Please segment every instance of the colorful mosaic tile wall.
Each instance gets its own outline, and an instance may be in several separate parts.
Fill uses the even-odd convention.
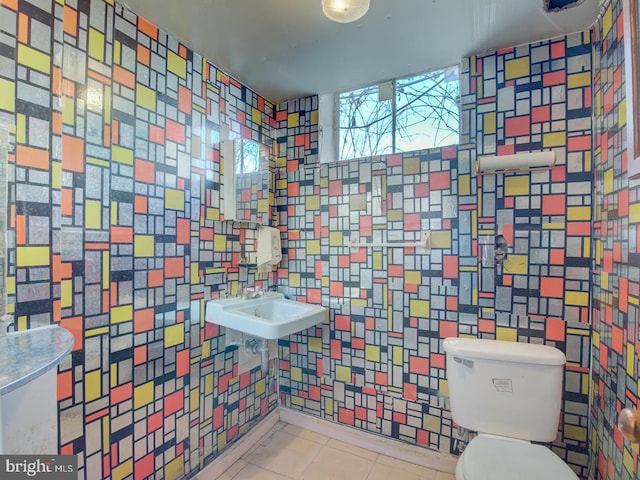
[[[19,330],[56,322],[73,332],[76,341],[72,352],[59,369],[60,453],[78,455],[82,478],[179,478],[192,475],[276,406],[275,375],[254,370],[239,374],[236,351],[226,349],[218,328],[204,324],[204,301],[222,290],[237,291],[241,283],[256,280],[237,267],[242,246],[255,237],[253,230],[221,220],[219,131],[224,124],[235,134],[273,147],[274,106],[156,27],[108,0],[0,0],[2,35],[0,39],[0,121],[11,126],[15,148],[9,159],[16,176],[10,187],[9,290]]]
[[[287,150],[287,157],[279,159],[278,204],[281,224],[288,228],[288,260],[279,275],[301,299],[331,307],[330,323],[280,342],[280,387],[282,404],[316,416],[449,453],[459,453],[460,440],[442,398],[447,392],[443,338],[462,335],[551,344],[567,353],[566,386],[561,427],[553,449],[583,477],[588,476],[588,406],[590,347],[589,303],[590,296],[592,180],[591,119],[591,38],[587,32],[470,58],[461,82],[465,143],[459,146],[376,158],[358,162],[315,165],[315,151]],[[476,177],[471,166],[477,155],[543,150],[555,150],[559,161],[553,170],[541,173]],[[317,129],[308,110],[316,100],[307,99],[277,107],[279,143],[295,144],[294,138],[313,138]],[[417,241],[422,230],[431,231],[434,246],[430,254],[402,248],[351,251],[343,244],[354,233],[369,241]],[[482,256],[498,234],[503,234],[511,248],[508,261],[499,269]]]
[[[627,14],[621,0],[611,0],[604,5],[604,13],[594,28],[595,40],[594,96],[595,134],[594,245],[592,323],[593,327],[592,352],[592,382],[590,448],[593,459],[592,477],[596,479],[618,480],[637,479],[640,474],[638,445],[626,441],[616,427],[619,411],[625,407],[640,408],[638,376],[640,369],[639,319],[640,283],[640,189],[637,181],[629,181],[627,174],[628,162],[634,161],[626,148],[626,109],[631,107],[626,95],[625,70],[631,67],[624,61],[624,37],[630,33],[624,29],[623,17]]]

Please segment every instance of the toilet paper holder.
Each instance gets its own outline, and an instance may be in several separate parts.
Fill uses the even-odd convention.
[[[618,423],[618,427],[625,438],[633,443],[640,443],[640,412],[634,409],[629,408],[625,408],[619,413]]]

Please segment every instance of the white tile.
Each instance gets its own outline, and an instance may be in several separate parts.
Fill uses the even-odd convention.
[[[324,446],[320,452],[304,472],[299,480],[366,480],[375,462],[373,462],[357,455],[340,450],[337,450],[328,446]]]
[[[316,456],[322,447],[320,444],[287,433],[282,431],[277,431],[263,442],[261,446],[250,454],[243,457],[244,460],[252,464],[282,475],[287,475],[293,478],[298,479]]]
[[[229,480],[233,479],[235,475],[247,465],[247,462],[241,459],[237,461],[216,480]],[[198,480],[207,480],[209,479],[201,478],[198,475]]]
[[[350,453],[372,461],[376,461],[378,456],[376,452],[362,448],[334,439],[330,439],[327,444],[329,446],[338,450]]]

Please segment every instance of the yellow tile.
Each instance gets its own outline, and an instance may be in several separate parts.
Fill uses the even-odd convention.
[[[333,399],[328,397],[325,397],[325,413],[328,415],[333,415],[334,411],[334,408]]]
[[[623,450],[623,464],[629,476],[629,478],[633,478],[635,475],[635,467],[634,469],[635,462],[633,457],[629,451],[625,448]]]
[[[505,177],[504,182],[505,186],[504,187],[506,196],[525,196],[529,195],[530,189],[529,176],[525,175],[517,175],[513,176]]]
[[[156,102],[157,100],[155,91],[137,82],[136,87],[136,104],[150,111],[155,112],[156,108]]]
[[[509,255],[504,263],[504,269],[505,273],[513,274],[526,275],[528,272],[528,255]]]
[[[431,231],[430,236],[431,234],[431,244],[432,248],[449,249],[452,247],[452,240],[451,231]]]
[[[640,203],[634,203],[629,206],[629,223],[640,223]]]
[[[110,365],[110,388],[115,388],[118,384],[118,363],[113,363],[113,361]]]
[[[583,238],[583,258],[590,258],[591,256],[591,251],[590,253],[591,247],[591,239],[590,237],[587,237]]]
[[[299,273],[289,274],[289,286],[294,287],[300,287],[301,285],[301,276]]]
[[[254,108],[252,108],[252,121],[258,124],[261,124],[262,122],[262,114],[258,109]]]
[[[555,132],[553,133],[548,133],[543,135],[543,145],[545,148],[565,146],[566,140],[566,132]]]
[[[382,270],[383,266],[383,259],[382,252],[378,251],[375,251],[372,256],[373,258],[373,266],[374,270]]]
[[[350,383],[351,381],[351,369],[350,367],[340,366],[336,366],[336,380],[341,381],[346,383]]]
[[[308,337],[308,350],[312,352],[322,353],[322,340],[321,338],[313,337]]]
[[[585,428],[573,425],[566,425],[565,423],[564,430],[564,436],[572,440],[583,442],[587,441],[587,429]]]
[[[167,188],[165,191],[165,208],[172,210],[184,211],[185,205],[185,195],[184,191]]]
[[[318,110],[314,110],[311,112],[311,116],[310,119],[311,125],[317,125],[319,121],[319,112]]]
[[[61,162],[52,162],[51,167],[51,178],[52,176],[51,184],[54,189],[60,189],[62,185],[62,166]]]
[[[181,455],[176,458],[167,464],[165,468],[165,474],[166,480],[175,480],[184,476],[184,457],[185,456]]]
[[[27,143],[27,135],[26,131],[27,127],[27,122],[26,115],[20,113],[16,115],[16,142],[22,144]]]
[[[104,59],[105,41],[104,34],[93,28],[89,28],[89,48],[88,50],[89,56],[103,63]]]
[[[290,374],[291,380],[299,382],[302,382],[303,378],[302,368],[298,367],[291,367],[290,370]]]
[[[164,344],[165,348],[175,346],[184,343],[185,331],[184,324],[180,324],[172,325],[165,328],[164,333]]]
[[[111,101],[112,97],[111,92],[111,87],[105,85],[104,88],[103,109],[102,111],[104,119],[104,124],[111,124]]]
[[[612,27],[613,21],[612,8],[612,4],[609,5],[602,17],[602,30],[603,34],[602,38],[606,38],[609,32]]]
[[[66,96],[62,98],[62,119],[64,124],[69,125],[75,125],[75,102],[73,98],[67,97]]]
[[[101,229],[102,225],[101,215],[102,211],[102,206],[100,200],[85,200],[85,227],[88,229]]]
[[[389,210],[387,213],[387,220],[390,221],[402,221],[404,216],[404,211],[402,210]]]
[[[368,345],[365,348],[365,354],[366,360],[374,362],[380,362],[380,346]]]
[[[167,66],[168,70],[175,74],[184,79],[186,78],[187,64],[186,60],[181,57],[172,51],[170,49],[167,53]]]
[[[403,160],[403,173],[407,175],[411,175],[420,173],[420,162],[418,158],[411,158]]]
[[[471,179],[470,175],[460,175],[458,178],[458,187],[459,195],[463,196],[472,194],[471,193]]]
[[[614,175],[613,168],[608,168],[610,169],[605,170],[603,177],[604,184],[603,187],[603,192],[606,196],[607,195],[613,192],[614,186]]]
[[[23,44],[19,43],[18,46],[18,63],[46,74],[50,74],[51,64],[51,60],[49,55],[45,54]]]
[[[568,75],[567,83],[569,89],[583,87],[591,85],[591,72],[584,72],[582,73],[577,73]]]
[[[16,263],[18,267],[47,266],[50,264],[50,247],[16,247],[17,260]]]
[[[496,134],[496,112],[490,112],[483,115],[483,119],[484,133],[485,135]]]
[[[90,372],[86,373],[84,377],[85,389],[85,402],[90,402],[97,399],[101,397],[101,384],[102,376],[100,370]]]
[[[218,451],[219,451],[225,448],[227,443],[226,436],[226,431],[223,431],[223,432],[217,435],[217,445]],[[292,399],[292,404],[293,402],[293,397]],[[304,406],[304,405],[305,404],[301,405]]]
[[[320,245],[320,241],[318,240],[311,240],[306,242],[306,246],[307,254],[310,255],[320,255],[321,251]]]
[[[634,345],[631,343],[627,343],[626,372],[631,378],[635,378],[635,360],[636,358]]]
[[[496,327],[496,339],[498,340],[511,341],[515,342],[517,339],[517,330],[514,328],[500,327]]]
[[[104,289],[109,288],[110,282],[110,255],[109,251],[103,251],[102,258],[102,285]]]
[[[67,308],[73,305],[73,280],[61,280],[61,308]]]
[[[116,146],[112,146],[112,160],[121,163],[128,165],[133,166],[134,162],[134,156],[133,151],[122,147]]]
[[[318,195],[314,195],[306,197],[305,202],[306,209],[312,211],[321,209],[320,208],[320,196]]]
[[[569,305],[578,306],[584,306],[584,307],[588,306],[588,292],[584,292],[566,291],[565,294],[565,303]]]
[[[505,76],[506,80],[509,80],[528,76],[530,71],[530,57],[524,57],[516,59],[507,61],[505,65]]]
[[[0,97],[0,110],[8,111],[12,113],[15,112],[15,102],[16,96],[15,87],[15,83],[9,80],[0,77],[0,91],[4,93]]]
[[[200,279],[199,266],[197,262],[191,262],[190,267],[190,281],[191,285],[197,285],[200,283]]]
[[[602,273],[601,271],[600,284],[600,288],[605,291],[609,289],[609,275],[608,273],[603,271]]]
[[[205,385],[205,392],[204,390],[205,395],[209,395],[213,393],[214,387],[214,379],[213,374],[207,374],[204,379]]]
[[[134,240],[134,257],[151,257],[155,256],[155,240],[153,235],[135,235]]]
[[[111,440],[110,421],[109,415],[105,415],[107,416],[102,417],[102,429],[103,441],[102,445],[103,445],[102,449],[104,453],[109,453],[110,449]]]
[[[332,232],[331,231],[329,241],[330,239],[330,246],[335,247],[339,247],[344,245],[343,238],[343,233],[341,232]]]
[[[297,113],[290,113],[289,115],[288,113],[287,126],[289,128],[294,128],[299,126],[299,114]]]
[[[119,464],[113,468],[112,473],[112,480],[123,480],[128,477],[130,477],[133,473],[133,460],[129,459],[124,462]]]
[[[570,221],[591,221],[591,208],[587,206],[581,207],[567,207],[567,219]]]
[[[417,285],[421,284],[422,280],[421,273],[420,271],[405,271],[405,273],[404,280],[406,284],[413,284]]]
[[[254,395],[257,396],[263,395],[266,391],[266,379],[264,378],[255,383],[255,386]]]
[[[430,316],[430,301],[413,299],[410,302],[410,316],[414,317],[429,318]]]
[[[428,431],[433,432],[440,432],[441,428],[441,419],[433,415],[423,414],[423,428]]]
[[[623,98],[618,105],[617,119],[617,123],[619,129],[625,126],[627,121],[626,102],[626,98]]]
[[[110,313],[110,319],[111,323],[120,323],[133,320],[133,309],[132,305],[124,305],[126,306],[112,307]]]
[[[227,236],[225,235],[220,235],[216,234],[214,238],[214,251],[217,252],[226,252],[227,250]]]
[[[189,411],[191,412],[195,412],[198,410],[199,406],[199,392],[200,394],[199,388],[196,387],[189,392]]]
[[[269,200],[267,199],[260,199],[259,201],[258,199],[257,211],[260,213],[264,213],[268,212],[269,208]]]

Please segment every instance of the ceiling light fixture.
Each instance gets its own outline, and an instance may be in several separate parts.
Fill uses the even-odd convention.
[[[341,23],[348,23],[358,20],[366,14],[369,8],[370,0],[322,0],[322,6],[324,14],[331,20]]]

